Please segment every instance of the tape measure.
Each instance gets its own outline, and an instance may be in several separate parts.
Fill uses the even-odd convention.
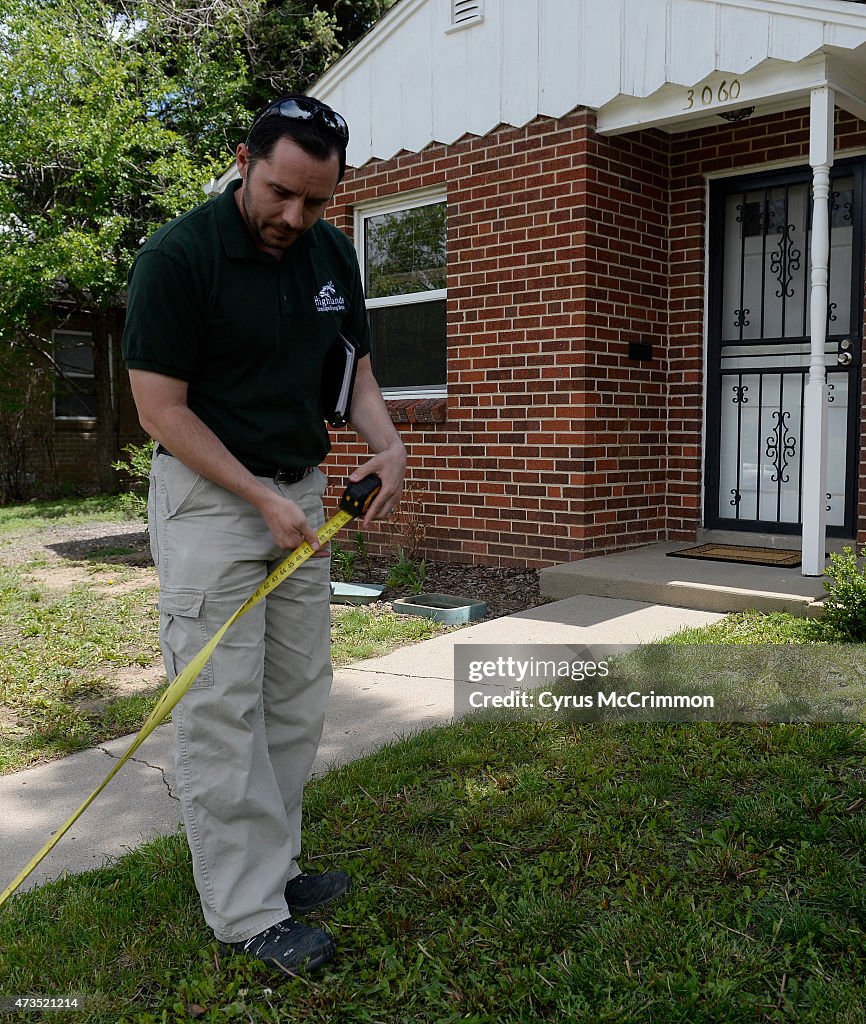
[[[266,578],[178,675],[162,695],[128,749],[96,789],[60,828],[0,895],[0,908],[92,803],[155,728],[161,724],[194,682],[229,628],[264,598],[316,552],[311,545],[305,541],[297,548]],[[318,539],[323,545],[330,541],[347,522],[366,513],[381,487],[381,479],[372,473],[360,481],[349,485],[341,497],[339,511],[317,530]]]

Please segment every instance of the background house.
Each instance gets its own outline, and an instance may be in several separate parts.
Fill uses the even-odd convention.
[[[124,310],[95,313],[56,305],[49,323],[33,323],[34,347],[3,351],[0,367],[0,499],[13,501],[71,491],[96,490],[112,479],[111,464],[120,456],[123,445],[143,440],[120,351]]]

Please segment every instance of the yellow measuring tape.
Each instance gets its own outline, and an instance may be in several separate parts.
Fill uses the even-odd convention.
[[[128,749],[96,789],[60,828],[0,895],[0,908],[91,804],[155,728],[161,724],[187,691],[203,669],[214,650],[229,628],[272,591],[303,563],[315,553],[311,545],[305,541],[281,563],[247,599],[178,675],[162,695]],[[341,498],[339,511],[316,531],[322,546],[330,541],[348,521],[365,513],[382,485],[380,479],[372,474],[359,482],[350,485]]]

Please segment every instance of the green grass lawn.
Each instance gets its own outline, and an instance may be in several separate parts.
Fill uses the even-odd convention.
[[[23,504],[0,506],[0,540],[9,536],[27,534],[44,529],[48,525],[73,525],[88,522],[105,522],[129,520],[129,514],[125,508],[122,496],[98,495],[85,498],[68,498],[45,501],[34,501]]]
[[[201,916],[184,837],[174,835],[143,846],[111,866],[18,894],[0,912],[0,995],[79,996],[83,1008],[71,1020],[127,1024],[308,1021],[317,1024],[437,1024],[557,1021],[628,1024],[788,1024],[866,1024],[866,729],[860,724],[792,725],[506,722],[472,718],[419,734],[314,780],[305,796],[305,867],[314,871],[336,866],[351,872],[356,884],[338,904],[309,918],[336,935],[339,956],[310,978],[278,984],[265,967],[221,954]],[[834,639],[819,626],[789,617],[742,614],[673,638],[680,643],[811,643]],[[46,628],[25,629],[46,599],[14,591],[9,599],[17,611],[5,625],[42,642]],[[105,627],[97,652],[82,642],[82,659],[127,656],[121,638]],[[370,613],[339,610],[335,632],[347,625],[366,642]],[[28,664],[51,666],[51,651],[42,649]],[[74,610],[66,605],[56,622],[74,622]],[[388,644],[400,642],[387,624]]]
[[[0,774],[27,766],[37,761],[60,756],[139,729],[165,687],[164,676],[138,693],[118,694],[113,684],[117,672],[133,673],[161,663],[158,640],[158,588],[155,583],[113,596],[82,582],[61,594],[26,582],[22,568],[0,569],[0,734]],[[443,628],[422,618],[397,616],[386,609],[333,607],[332,654],[336,666],[385,653],[399,646],[433,636]],[[94,570],[94,585],[119,577],[117,566]]]
[[[370,1022],[652,1022],[860,1022],[866,1020],[866,887],[864,883],[866,736],[860,726],[503,725],[466,721],[418,735],[329,774],[308,786],[305,807],[306,865],[314,870],[338,866],[351,872],[356,884],[343,901],[309,919],[334,932],[339,956],[310,979],[275,985],[266,968],[221,955],[201,917],[183,837],[163,838],[136,851],[113,867],[69,878],[15,897],[0,914],[1,992],[83,996],[85,1011],[77,1019],[108,1022],[257,1021]]]
[[[137,728],[149,712],[162,686],[151,686],[143,693],[121,694],[113,691],[112,680],[116,672],[143,670],[158,658],[157,587],[152,585],[113,596],[95,591],[86,584],[78,584],[60,594],[28,583],[21,569],[0,569],[0,713],[0,772],[18,769],[39,758],[56,757]],[[114,578],[97,572],[94,581]]]
[[[126,548],[104,549],[89,559],[62,561],[62,566],[80,569],[86,578],[61,592],[32,581],[32,574],[49,564],[43,559],[0,569],[0,774],[73,752],[139,729],[165,687],[164,676],[126,693],[116,685],[118,672],[128,676],[161,664],[158,639],[158,589],[153,571],[112,562],[112,556],[128,553]],[[332,659],[339,666],[435,635],[442,627],[420,618],[398,616],[383,608],[369,609],[333,606]],[[100,496],[0,507],[0,546],[33,537],[49,526],[118,521],[126,518],[118,498]],[[113,595],[110,584],[143,584]]]
[[[664,643],[685,644],[801,644],[841,641],[820,619],[802,618],[786,613],[765,613],[747,611],[729,614],[714,624],[698,628],[685,628],[663,641]]]

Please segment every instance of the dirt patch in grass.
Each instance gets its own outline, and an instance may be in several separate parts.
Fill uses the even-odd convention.
[[[158,584],[155,568],[139,568],[131,575],[127,570],[121,574],[112,574],[109,570],[94,571],[93,566],[59,561],[48,566],[36,568],[26,574],[26,578],[29,582],[45,586],[48,590],[62,592],[83,584],[100,593],[113,594],[123,593]]]
[[[37,530],[30,529],[3,536],[0,540],[0,565],[18,565],[32,561],[50,562],[55,559],[72,560],[101,559],[125,559],[125,564],[152,565],[148,544],[147,530],[140,520],[125,522],[90,522],[79,524],[48,524]]]
[[[158,660],[153,665],[141,667],[137,666],[120,669],[112,674],[108,679],[105,691],[98,695],[76,700],[76,706],[85,714],[97,716],[117,698],[154,693],[165,680],[165,673],[162,661]]]
[[[144,667],[130,667],[119,670],[112,676],[110,683],[112,696],[122,696],[155,689],[165,678],[164,668],[161,659],[152,665]]]

